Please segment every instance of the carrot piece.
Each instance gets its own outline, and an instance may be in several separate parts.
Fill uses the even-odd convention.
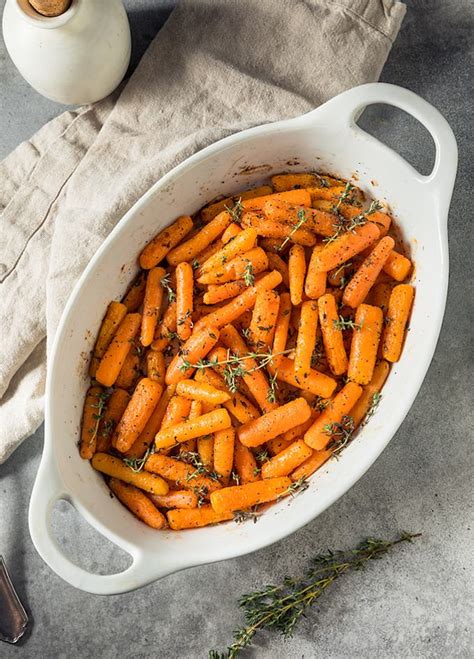
[[[163,299],[163,288],[161,284],[161,279],[165,276],[166,272],[162,267],[156,267],[149,270],[147,278],[145,294],[143,305],[143,310],[140,341],[145,346],[150,346],[153,340]]]
[[[107,387],[113,386],[120,372],[126,357],[132,346],[132,342],[137,333],[141,323],[141,315],[136,313],[129,313],[124,318],[119,326],[98,366],[95,378],[99,383]]]
[[[276,271],[272,271],[260,279],[255,285],[250,287],[226,305],[222,307],[217,311],[209,314],[200,320],[197,327],[200,327],[205,325],[219,328],[231,323],[246,311],[254,306],[257,294],[259,290],[269,290],[277,287],[281,282],[281,275]]]
[[[175,384],[166,388],[143,430],[131,447],[124,455],[128,458],[142,458],[146,452],[154,443],[155,436],[161,426],[165,414],[169,403],[175,391]]]
[[[192,262],[193,267],[195,270],[195,278],[198,279],[201,275],[201,264],[203,263],[214,254],[221,249],[223,244],[222,240],[218,238],[205,248],[197,254],[194,258]]]
[[[198,502],[198,497],[195,492],[187,490],[171,490],[165,495],[157,495],[149,494],[148,496],[155,506],[160,508],[175,509],[193,509],[197,508]]]
[[[267,257],[267,267],[271,270],[275,270],[279,272],[282,277],[283,284],[287,287],[289,287],[289,278],[288,267],[284,260],[277,254],[269,251],[266,255]]]
[[[272,478],[242,485],[228,487],[212,493],[210,499],[213,510],[219,513],[233,512],[247,509],[255,505],[275,500],[287,494],[292,482],[290,478],[286,477]]]
[[[177,324],[177,334],[181,340],[187,340],[190,336],[192,332],[193,294],[194,283],[192,266],[186,262],[182,262],[177,265],[176,270],[176,302]]]
[[[239,256],[244,254],[255,247],[257,236],[256,229],[248,228],[243,230],[233,239],[226,244],[217,252],[201,265],[201,271],[203,274],[217,268],[221,268],[223,264]],[[202,282],[202,275],[198,281]]]
[[[383,334],[382,345],[382,354],[383,358],[390,362],[395,362],[399,360],[401,353],[405,335],[405,331],[412,307],[414,296],[414,286],[401,284],[394,287],[391,294],[386,319],[386,326]]]
[[[216,513],[210,505],[204,505],[199,508],[191,510],[176,509],[167,511],[167,517],[169,525],[172,530],[182,530],[202,527],[233,519],[233,513]]]
[[[280,295],[280,305],[276,322],[273,346],[273,355],[275,355],[272,360],[273,367],[278,368],[282,355],[286,349],[291,311],[291,305],[290,294],[285,292]]]
[[[210,204],[201,210],[201,216],[204,222],[208,222],[220,213],[230,208],[231,209],[244,200],[266,195],[271,194],[273,191],[270,186],[262,186],[246,191],[242,191],[231,196]]]
[[[142,304],[144,299],[146,284],[146,275],[144,272],[140,272],[130,286],[122,300],[122,302],[130,313],[137,311]]]
[[[285,476],[287,476],[296,468],[312,455],[313,451],[301,438],[300,440],[293,442],[290,446],[283,450],[271,459],[263,464],[261,472],[263,479]]]
[[[159,383],[164,386],[165,382],[165,359],[163,353],[151,350],[146,353],[146,373],[147,377]]]
[[[324,187],[336,185],[340,182],[334,178],[304,172],[306,173],[292,173],[275,175],[271,177],[272,184],[276,192],[280,192],[297,188],[309,188],[321,186],[326,186],[318,189],[326,189]]]
[[[393,250],[389,255],[383,266],[383,271],[397,281],[400,282],[404,281],[407,277],[411,269],[412,265],[411,261],[403,255]]]
[[[394,240],[388,236],[381,239],[365,259],[345,288],[343,296],[343,303],[354,308],[358,307],[365,299],[370,289],[373,285],[383,266],[394,246]]]
[[[342,422],[343,417],[348,415],[362,394],[362,387],[352,382],[348,382],[323,411],[304,435],[304,441],[313,449],[319,451],[325,449],[328,444],[331,440],[331,432],[330,430],[333,424]]]
[[[221,240],[224,245],[237,236],[242,230],[240,226],[233,221],[227,228],[221,236]]]
[[[301,306],[301,312],[295,353],[294,366],[295,376],[300,379],[304,379],[306,375],[310,371],[312,357],[316,342],[316,338],[318,319],[318,304],[314,301],[306,301]]]
[[[307,420],[311,414],[311,410],[307,402],[304,398],[300,397],[285,404],[265,414],[259,418],[248,422],[240,426],[237,431],[239,439],[244,446],[251,447],[258,446],[276,437],[280,434],[301,423]]]
[[[348,363],[346,352],[344,346],[342,330],[338,326],[338,320],[337,305],[333,294],[325,294],[318,299],[318,303],[320,323],[323,341],[326,354],[331,371],[336,375],[341,375],[345,373],[347,369]]]
[[[337,383],[335,379],[316,370],[311,369],[306,377],[302,378],[296,378],[294,371],[294,362],[286,357],[282,357],[280,362],[277,367],[269,365],[268,369],[271,374],[276,376],[277,380],[280,380],[297,388],[324,398],[330,397],[334,391]]]
[[[257,294],[250,327],[250,332],[253,344],[269,347],[273,341],[280,302],[280,297],[276,291],[272,290],[260,290]]]
[[[387,283],[378,283],[371,289],[370,300],[370,304],[381,308],[383,312],[387,312],[390,297],[392,290],[392,286]]]
[[[281,436],[282,440],[286,442],[291,442],[303,436],[305,432],[309,429],[313,423],[318,413],[312,410],[311,415],[304,423],[301,423],[285,432]]]
[[[332,456],[332,451],[328,450],[323,450],[319,451],[313,451],[311,456],[307,458],[304,462],[291,473],[290,477],[295,482],[308,477],[312,474],[328,460]]]
[[[391,224],[391,217],[386,213],[380,211],[376,211],[370,214],[370,222],[376,224],[380,232],[380,237],[386,236]],[[349,220],[361,214],[360,207],[349,204],[343,203],[339,206],[339,211],[344,218]]]
[[[166,256],[168,263],[172,266],[176,266],[183,261],[192,261],[196,255],[207,247],[218,237],[219,237],[232,222],[232,217],[227,211],[223,211],[193,236],[170,251]]]
[[[155,529],[160,529],[166,527],[166,519],[145,494],[135,487],[115,478],[111,478],[108,484],[110,489],[126,508],[127,508],[139,519],[147,525]]]
[[[295,225],[302,220],[304,220],[304,227],[317,234],[328,237],[334,234],[335,230],[335,217],[332,213],[304,206],[296,206],[290,203],[282,201],[269,201],[265,203],[264,211],[267,218],[279,222]]]
[[[228,484],[233,465],[234,457],[235,431],[231,426],[230,428],[214,433],[214,470],[220,477],[223,483]]]
[[[219,263],[214,269],[201,272],[198,278],[199,283],[209,285],[221,284],[238,279],[244,279],[251,284],[252,276],[265,271],[268,266],[268,259],[263,249],[259,247],[255,247],[230,260]]]
[[[277,437],[267,442],[266,446],[271,455],[274,456],[281,452],[293,443],[282,438],[282,436],[277,436]]]
[[[276,402],[271,402],[270,392],[271,392],[267,378],[254,359],[250,357],[246,357],[249,353],[249,349],[243,339],[232,325],[227,325],[221,329],[221,340],[228,349],[235,355],[241,359],[241,365],[244,372],[242,378],[261,409],[265,412],[275,409],[279,406]]]
[[[112,393],[108,399],[102,418],[100,422],[96,448],[97,452],[108,452],[111,446],[111,439],[116,426],[120,420],[127,406],[130,399],[129,393],[123,389],[117,388]]]
[[[322,199],[331,201],[333,205],[335,200],[338,200],[345,191],[346,188],[345,185],[336,185],[338,184],[328,187],[320,187],[308,186],[307,189],[311,196],[311,200],[313,204],[316,200],[320,200]]]
[[[139,258],[140,267],[144,269],[150,269],[158,265],[165,257],[170,250],[181,242],[186,235],[192,230],[193,226],[192,218],[187,214],[178,218],[175,222],[155,236],[145,247],[142,251]]]
[[[247,286],[244,281],[240,279],[241,280],[230,281],[220,285],[210,285],[203,297],[204,303],[208,305],[217,304],[238,295],[247,289]]]
[[[133,470],[124,463],[121,459],[105,453],[96,453],[93,457],[91,463],[93,468],[102,473],[135,486],[142,490],[156,494],[167,494],[169,487],[165,480],[159,476],[142,471],[138,472]]]
[[[381,309],[377,307],[365,304],[361,304],[357,309],[354,322],[358,328],[353,331],[352,336],[350,355],[347,374],[349,379],[361,385],[365,385],[369,383],[372,377],[377,355],[377,351],[382,330],[383,320],[383,313]]]
[[[372,378],[369,384],[364,387],[361,396],[351,411],[351,415],[353,419],[355,428],[357,428],[366,415],[369,410],[377,401],[379,397],[378,395],[385,382],[390,370],[390,364],[382,359],[375,367]]]
[[[206,469],[211,470],[213,465],[214,459],[214,438],[211,434],[211,436],[199,437],[197,440],[197,451],[199,455],[201,463],[203,464]]]
[[[115,383],[116,386],[123,389],[129,389],[134,385],[140,374],[140,360],[136,351],[135,345],[133,345],[126,357]]]
[[[197,400],[192,400],[190,403],[190,408],[189,413],[187,419],[195,419],[200,416],[204,413],[203,406],[202,402]],[[196,446],[197,444],[196,439],[192,439],[186,441],[179,444],[179,453],[196,452]]]
[[[341,265],[355,255],[362,251],[373,243],[379,238],[380,234],[378,227],[374,223],[368,222],[362,226],[358,226],[352,231],[348,231],[336,238],[331,242],[326,244],[322,250],[316,253],[314,266],[315,271],[326,272]]]
[[[282,241],[278,238],[264,237],[259,238],[259,245],[268,253],[274,253],[278,254],[282,251],[281,246]],[[277,269],[279,268],[274,268]]]
[[[155,473],[168,480],[176,482],[178,486],[188,490],[196,491],[202,488],[207,488],[208,494],[218,489],[222,486],[218,481],[206,476],[201,475],[193,466],[182,461],[159,453],[156,453],[149,456],[143,468],[148,472]]]
[[[201,401],[216,406],[226,402],[231,398],[230,394],[203,382],[197,382],[190,379],[179,381],[177,388],[177,393],[181,396],[188,399]]]
[[[176,354],[168,367],[165,378],[166,384],[176,384],[181,380],[190,378],[194,372],[192,364],[196,364],[199,360],[204,358],[216,344],[219,339],[219,330],[215,327],[209,324],[194,332],[184,345],[179,353]]]
[[[148,378],[142,378],[139,382],[116,429],[112,442],[114,447],[119,451],[123,453],[130,448],[143,430],[159,400],[163,389],[160,384]]]
[[[231,399],[222,404],[227,409],[230,414],[236,418],[239,423],[244,423],[259,416],[260,412],[241,392],[237,391],[231,393]],[[227,392],[227,385],[221,376],[213,370],[206,369],[197,372],[195,377],[197,381],[205,382],[222,391]],[[209,354],[209,360],[224,361],[227,357],[227,351],[223,348],[218,348]]]
[[[262,215],[254,212],[245,212],[242,217],[242,226],[255,229],[258,235],[267,238],[276,238],[281,239],[281,243],[278,249],[279,252],[283,243],[288,241],[305,246],[313,246],[316,241],[314,234],[310,231],[304,228],[296,228],[289,224],[266,218]]]
[[[161,425],[161,430],[167,429],[185,421],[188,417],[191,407],[191,403],[189,400],[177,395],[173,395],[169,402],[164,414]]]
[[[107,306],[107,311],[100,327],[96,342],[93,351],[89,372],[91,378],[95,377],[96,372],[101,359],[104,355],[110,343],[115,332],[127,313],[127,307],[119,302],[113,301]]]
[[[247,447],[243,445],[237,437],[235,437],[234,452],[234,464],[240,484],[244,484],[260,480],[260,476],[259,471],[255,457],[251,450]]]
[[[292,305],[296,306],[301,303],[306,270],[305,249],[300,245],[294,245],[290,248],[288,265],[290,292]]]
[[[327,273],[323,271],[318,271],[317,266],[317,262],[318,254],[324,249],[324,245],[316,245],[313,249],[308,267],[304,289],[307,296],[311,299],[317,299],[325,294],[327,282]]]
[[[189,419],[158,432],[155,438],[155,444],[156,448],[165,448],[173,446],[180,442],[195,438],[200,437],[222,430],[231,426],[231,421],[227,410],[223,409],[217,409],[194,419]]]
[[[91,459],[95,452],[101,417],[101,410],[104,405],[103,399],[104,395],[104,390],[100,387],[90,387],[86,393],[83,411],[82,420],[80,448],[80,454],[83,459]]]
[[[292,190],[270,194],[256,198],[241,201],[242,207],[246,210],[263,210],[267,201],[284,201],[305,206],[310,206],[311,200],[310,194],[306,190],[300,189]]]

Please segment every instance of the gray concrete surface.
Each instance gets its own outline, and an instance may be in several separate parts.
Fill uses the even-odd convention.
[[[164,659],[205,657],[210,647],[225,647],[241,618],[235,602],[239,594],[304,570],[311,557],[327,547],[351,547],[368,534],[390,538],[399,528],[423,532],[423,538],[412,546],[398,548],[391,556],[339,582],[298,627],[293,638],[285,642],[274,633],[262,633],[249,656],[281,659],[289,657],[377,657],[473,657],[471,617],[472,609],[472,551],[470,529],[472,518],[472,399],[469,395],[469,377],[472,366],[472,307],[467,304],[467,290],[472,294],[471,244],[473,160],[469,112],[472,102],[472,64],[469,59],[473,30],[473,8],[470,0],[410,0],[404,25],[381,79],[413,89],[441,110],[455,130],[460,150],[460,167],[450,215],[451,282],[445,321],[434,360],[416,401],[402,427],[379,460],[351,491],[311,524],[280,543],[247,557],[179,573],[134,593],[107,598],[95,597],[73,589],[53,574],[34,551],[27,528],[28,501],[42,449],[42,429],[26,442],[0,470],[0,552],[5,556],[16,586],[33,620],[29,631],[18,647],[0,646],[0,657],[71,658],[105,657],[157,657]],[[15,70],[0,43],[0,157],[62,109],[33,92]],[[362,120],[365,127],[398,148],[402,154],[422,169],[428,169],[434,151],[425,132],[401,114],[374,107]],[[127,562],[64,506],[55,515],[59,536],[74,558],[86,567],[111,571]],[[165,17],[171,2],[129,1],[137,57]]]

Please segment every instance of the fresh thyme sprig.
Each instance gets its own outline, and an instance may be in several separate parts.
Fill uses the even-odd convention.
[[[277,399],[276,391],[278,388],[277,378],[279,373],[276,371],[274,375],[269,375],[269,388],[266,395],[267,401],[271,403],[275,403]]]
[[[375,392],[372,397],[372,399],[368,410],[367,411],[363,421],[361,425],[366,426],[370,419],[374,414],[380,402],[382,395],[380,392]]]
[[[131,470],[137,473],[142,471],[147,460],[149,456],[153,454],[155,451],[154,443],[150,446],[149,446],[142,458],[124,458],[123,461]]]
[[[277,501],[278,500],[286,496],[294,496],[304,491],[309,487],[309,483],[307,477],[303,476],[303,477],[295,481],[281,494],[277,497]]]
[[[332,451],[333,455],[338,455],[349,443],[352,439],[355,429],[353,416],[345,415],[341,418],[341,422],[334,422],[330,424],[325,424],[323,428],[324,433],[328,435],[331,439],[327,448]]]
[[[355,189],[353,185],[348,181],[345,186],[344,190],[340,196],[339,197],[337,202],[333,207],[333,212],[337,214],[339,211],[340,206],[348,200],[351,195],[351,192]]]
[[[255,505],[252,509],[235,511],[233,514],[233,520],[237,523],[242,523],[250,519],[255,523],[257,522],[259,518],[262,513],[258,511],[258,507]]]
[[[92,416],[95,421],[94,426],[89,429],[90,436],[89,441],[91,445],[96,441],[101,420],[103,419],[106,405],[108,399],[110,395],[112,390],[105,389],[107,390],[100,392],[96,397],[98,402],[90,406],[96,410]]]
[[[224,206],[225,210],[230,214],[233,222],[240,225],[244,209],[241,198],[238,198],[231,207]]]
[[[253,265],[251,262],[248,262],[245,267],[243,274],[243,279],[245,284],[249,287],[254,285],[255,283],[255,278],[254,274]]]
[[[187,482],[196,478],[199,476],[205,476],[215,481],[219,481],[220,475],[216,472],[209,469],[202,461],[199,453],[188,451],[184,451],[178,455],[179,460],[194,467],[195,471],[189,474],[186,478]]]
[[[239,607],[244,611],[245,625],[234,632],[234,641],[223,653],[212,649],[209,653],[209,659],[235,659],[242,650],[251,645],[255,635],[259,630],[274,629],[286,638],[291,637],[296,625],[306,612],[337,579],[350,571],[362,569],[369,561],[383,557],[395,546],[401,543],[410,542],[422,535],[418,533],[414,534],[402,532],[395,540],[387,541],[369,537],[354,550],[344,551],[329,551],[314,558],[310,568],[302,578],[285,578],[281,584],[265,586],[262,590],[243,595],[238,601]]]
[[[346,200],[341,198],[345,195],[344,194],[343,192],[336,205],[332,207],[332,211],[335,216],[334,228],[336,232],[332,235],[323,239],[323,242],[330,243],[340,236],[343,233],[351,231],[353,232],[357,227],[362,226],[368,222],[368,217],[382,208],[381,204],[376,200],[373,200],[370,204],[368,209],[359,213],[355,216],[351,218],[347,218],[342,215],[340,211],[340,205]]]
[[[333,321],[333,325],[335,329],[343,330],[346,329],[359,330],[362,328],[362,324],[355,323],[352,319],[345,319],[341,314],[338,319]]]
[[[176,294],[172,287],[171,286],[170,274],[168,273],[162,277],[160,281],[162,287],[166,290],[168,297],[168,301],[170,304],[176,300]]]
[[[282,251],[286,245],[291,239],[295,232],[300,229],[302,225],[306,223],[308,219],[306,216],[304,209],[300,209],[297,213],[298,220],[291,230],[289,234],[279,246],[277,249],[278,251]]]

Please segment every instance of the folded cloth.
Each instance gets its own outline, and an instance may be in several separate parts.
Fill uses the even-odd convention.
[[[304,113],[352,86],[377,80],[402,22],[406,6],[395,0],[277,0],[188,0],[179,4],[149,47],[133,75],[119,93],[93,105],[57,117],[0,163],[0,288],[0,322],[3,346],[0,367],[0,464],[42,421],[46,368],[46,336],[49,348],[69,292],[95,251],[120,218],[152,184],[175,165],[217,139],[247,127]]]

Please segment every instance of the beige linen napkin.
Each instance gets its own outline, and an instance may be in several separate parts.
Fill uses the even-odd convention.
[[[246,127],[304,113],[349,87],[377,80],[405,14],[405,6],[395,0],[192,0],[180,3],[152,43],[121,94],[75,112],[67,112],[43,127],[30,141],[22,144],[0,165],[0,326],[2,330],[2,356],[0,366],[0,463],[42,422],[46,367],[46,335],[49,347],[70,290],[98,247],[126,211],[161,176],[192,153],[222,137]]]

